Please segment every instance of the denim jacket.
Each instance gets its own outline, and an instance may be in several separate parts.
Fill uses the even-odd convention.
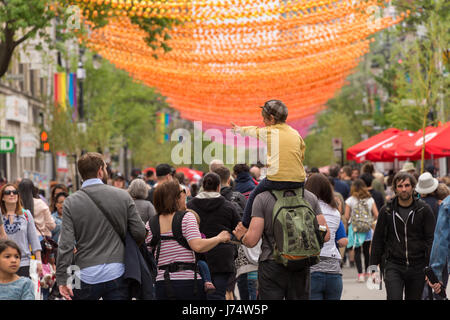
[[[442,276],[443,270],[446,264],[449,272],[450,272],[450,267],[448,263],[450,248],[450,196],[447,196],[442,203],[439,210],[439,213],[434,235],[434,239],[431,252],[430,259],[430,265],[439,280],[442,281]]]

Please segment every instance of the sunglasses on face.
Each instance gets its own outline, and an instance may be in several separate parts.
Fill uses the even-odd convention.
[[[180,190],[179,194],[181,195],[182,193],[186,194],[186,190],[185,189],[181,189],[183,190]]]
[[[18,191],[16,190],[6,190],[5,192],[4,190],[4,195],[9,195],[13,194],[14,195],[18,195]]]

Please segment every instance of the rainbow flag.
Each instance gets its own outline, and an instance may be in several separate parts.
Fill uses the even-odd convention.
[[[165,116],[165,125],[164,129],[165,134],[164,139],[165,141],[169,141],[170,137],[169,136],[168,129],[171,119],[171,117],[169,113],[166,113]]]
[[[157,142],[161,144],[165,142],[163,141],[169,141],[170,138],[169,133],[167,133],[168,128],[171,121],[171,117],[169,113],[161,112],[157,112],[156,115],[156,126]]]
[[[54,104],[63,108],[65,111],[68,103],[70,107],[74,109],[73,118],[75,119],[78,111],[77,106],[77,82],[76,73],[68,73],[62,72],[54,74]]]
[[[66,100],[67,94],[66,81],[67,77],[65,72],[60,72],[62,73],[55,73],[54,78],[54,102],[56,106],[59,106],[63,108],[63,110],[66,110]]]
[[[72,109],[73,109],[72,118],[75,121],[77,117],[78,112],[77,103],[77,80],[76,73],[70,73],[68,76],[68,80],[69,84],[68,89],[69,104]]]

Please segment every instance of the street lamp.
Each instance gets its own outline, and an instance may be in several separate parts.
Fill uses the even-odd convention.
[[[84,113],[83,92],[83,81],[86,77],[86,71],[83,66],[83,62],[82,60],[84,55],[85,49],[80,47],[79,52],[79,59],[77,73],[77,77],[79,80],[79,110],[78,108],[79,116],[79,120],[83,120],[84,118]]]

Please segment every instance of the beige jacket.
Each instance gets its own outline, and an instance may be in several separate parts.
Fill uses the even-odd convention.
[[[55,229],[56,224],[52,216],[48,206],[43,200],[39,199],[34,199],[34,218],[38,236],[43,236],[42,235],[52,237],[51,230]]]

